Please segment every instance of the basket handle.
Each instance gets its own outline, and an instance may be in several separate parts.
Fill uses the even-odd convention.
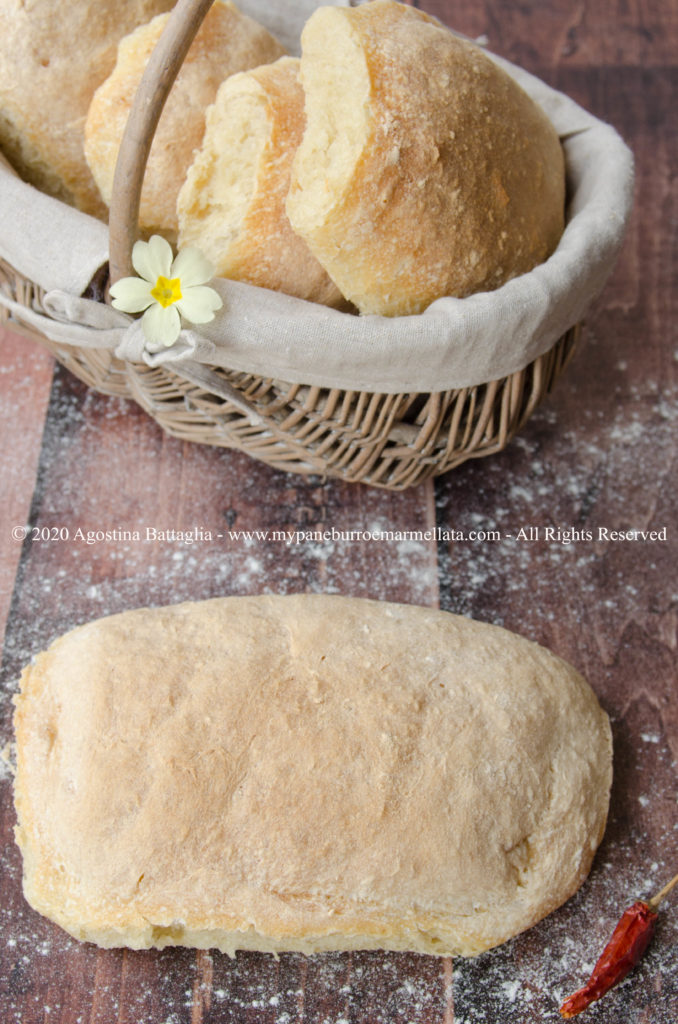
[[[178,0],[151,55],[138,88],[128,119],[119,150],[115,171],[109,215],[109,267],[111,285],[122,277],[133,275],[131,259],[132,248],[138,237],[138,224],[141,190],[150,148],[164,104],[192,42],[214,0]]]

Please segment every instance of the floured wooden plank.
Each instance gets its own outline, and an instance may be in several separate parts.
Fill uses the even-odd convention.
[[[33,543],[24,553],[9,632],[4,671],[5,735],[9,726],[8,694],[13,690],[20,665],[53,636],[78,622],[125,608],[226,594],[321,591],[432,605],[437,605],[435,518],[432,483],[395,494],[276,472],[240,454],[180,442],[167,436],[133,403],[95,395],[63,370],[57,372],[48,414],[34,512],[34,526],[55,538]],[[12,890],[3,919],[14,944],[0,954],[9,973],[20,962],[25,993],[12,998],[28,1024],[41,1001],[66,1022],[77,1020],[84,1007],[94,1021],[185,1020],[238,1020],[248,1001],[269,1009],[273,1021],[286,1005],[311,1006],[359,1005],[367,984],[392,994],[410,1014],[415,1005],[438,1006],[445,997],[442,980],[429,994],[430,981],[416,980],[420,959],[377,954],[377,959],[320,958],[306,964],[302,958],[239,954],[236,960],[200,952],[128,954],[77,944],[26,908],[19,893],[20,863],[10,832],[13,819],[9,806],[3,821],[3,882]],[[326,986],[337,970],[346,976],[348,988],[341,995]],[[440,968],[432,961],[425,976],[438,978]],[[400,963],[410,964],[403,976]]]
[[[3,494],[0,524],[0,636],[3,636],[17,569],[29,519],[46,411],[50,392],[54,362],[50,354],[36,343],[0,327],[0,436],[5,439],[0,449],[0,472]]]
[[[637,154],[637,203],[624,250],[614,275],[589,317],[579,352],[552,395],[505,452],[484,464],[469,464],[437,484],[438,523],[455,523],[461,532],[484,531],[485,540],[452,542],[440,562],[441,607],[504,625],[546,645],[577,666],[591,683],[614,722],[615,774],[607,832],[588,882],[570,903],[524,935],[475,962],[455,964],[455,1008],[466,1024],[557,1019],[558,1000],[587,980],[584,965],[595,962],[623,909],[637,897],[648,897],[675,873],[675,807],[677,798],[678,713],[675,581],[678,575],[678,511],[675,500],[678,406],[674,355],[666,325],[678,316],[670,238],[664,226],[672,204],[669,169],[677,135],[665,127],[676,119],[672,98],[676,73],[628,70],[560,71],[559,87],[584,102],[587,97],[600,115],[618,126]],[[675,903],[665,906],[654,943],[645,959],[624,986],[608,995],[592,1012],[603,1024],[646,1021],[668,1024],[678,1018],[678,976],[674,967],[678,922]]]

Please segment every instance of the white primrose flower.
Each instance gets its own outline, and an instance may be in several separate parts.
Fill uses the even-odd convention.
[[[174,260],[171,245],[162,237],[154,234],[148,242],[136,241],[132,251],[132,263],[139,276],[119,279],[110,289],[113,307],[128,313],[143,313],[141,323],[149,351],[156,352],[175,344],[181,329],[181,317],[194,324],[206,323],[214,319],[215,312],[224,304],[217,292],[205,285],[214,275],[214,268],[198,249],[190,247],[180,251]]]

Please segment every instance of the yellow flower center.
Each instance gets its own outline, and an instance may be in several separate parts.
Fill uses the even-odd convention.
[[[156,283],[150,294],[163,308],[166,308],[182,298],[180,278],[169,279],[161,275],[157,279]]]

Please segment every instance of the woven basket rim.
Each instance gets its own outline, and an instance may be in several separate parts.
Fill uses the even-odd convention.
[[[121,362],[110,352],[52,343],[29,326],[23,327],[23,317],[17,313],[20,332],[43,342],[59,362],[89,386],[116,397],[131,398],[169,434],[181,440],[240,450],[276,468],[304,475],[328,476],[399,491],[475,459],[500,452],[549,392],[568,364],[577,340],[578,328],[567,333],[553,348],[510,377],[469,388],[439,393],[389,395],[296,385],[227,371],[211,374],[208,384],[171,370]],[[0,260],[0,286],[15,295],[17,309],[29,314],[44,298],[31,282],[21,278]]]

